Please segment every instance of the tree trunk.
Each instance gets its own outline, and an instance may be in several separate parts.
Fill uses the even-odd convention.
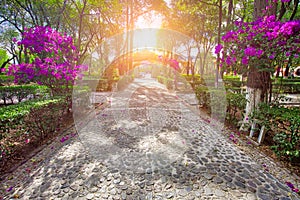
[[[251,67],[249,72],[248,75],[247,81],[246,96],[247,102],[246,106],[244,119],[240,128],[240,130],[246,131],[249,127],[250,126],[247,126],[249,122],[249,118],[251,114],[262,100],[262,92],[263,90],[261,84],[261,80],[259,80],[260,75],[259,74],[259,73],[255,67]]]
[[[244,131],[248,130],[249,126],[247,126],[249,122],[249,117],[255,109],[257,109],[258,104],[262,102],[265,99],[267,102],[267,94],[269,90],[269,87],[273,87],[270,83],[270,73],[265,71],[260,71],[256,66],[252,64],[250,67],[248,74],[247,85],[247,94],[246,96],[247,102],[245,111],[245,115],[242,123],[240,129]],[[268,5],[268,1],[264,0],[254,0],[254,8],[253,19],[255,20],[266,15],[271,15],[276,14],[276,7],[278,5],[271,2],[273,7],[266,13],[264,10]]]

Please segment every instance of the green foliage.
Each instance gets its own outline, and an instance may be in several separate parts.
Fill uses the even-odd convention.
[[[278,78],[280,79],[275,79],[273,84],[273,88],[276,92],[277,91],[284,93],[289,93],[291,94],[296,93],[294,94],[300,93],[300,79],[298,78],[290,79],[286,79]]]
[[[203,106],[204,107],[209,108],[210,106],[210,94],[209,94],[207,86],[203,85],[200,85],[196,86],[195,90],[196,96],[199,102],[199,104]]]
[[[120,80],[117,81],[117,86],[118,90],[122,90],[126,88],[130,82],[131,83],[134,79],[134,76],[130,75],[127,75],[122,77],[121,76]]]
[[[0,48],[0,67],[1,67],[3,63],[7,61],[8,57],[6,50]]]
[[[21,142],[33,144],[41,143],[45,138],[51,134],[55,134],[59,129],[62,124],[62,117],[66,111],[68,104],[65,97],[60,97],[60,98],[41,100],[28,101],[20,103],[16,105],[12,105],[0,108],[0,143],[1,141],[0,150],[0,164],[4,163],[5,165],[5,160],[10,159],[14,155],[15,147],[15,142]]]
[[[23,101],[22,100],[30,97],[31,98],[35,98],[39,95],[43,96],[47,93],[49,93],[49,89],[45,86],[35,85],[15,85],[11,86],[0,86],[0,100],[1,98],[4,102],[4,106],[5,105],[7,104],[7,100],[11,100],[11,102],[13,102],[13,98],[17,97],[18,101],[19,102]],[[28,96],[31,95],[32,95],[32,97]]]
[[[203,85],[197,85],[194,90],[197,98],[201,106],[207,109],[208,114],[210,114],[212,118],[222,121],[225,119],[226,110],[226,98],[223,90],[218,89],[214,87],[210,87]]]
[[[223,80],[225,84],[225,86],[230,87],[241,87],[242,83],[240,80],[240,77],[238,76],[224,76]]]
[[[237,123],[240,119],[241,121],[242,114],[241,116],[237,116],[237,114],[238,112],[243,113],[244,110],[246,106],[247,100],[243,94],[239,93],[226,92],[227,108],[227,120],[237,125]]]
[[[266,128],[275,132],[275,136],[274,136],[273,140],[275,144],[271,147],[274,151],[278,157],[285,157],[291,160],[300,156],[299,154],[300,152],[300,117],[299,119],[300,108],[296,107],[292,108],[288,108],[276,106],[272,106],[265,104],[261,104],[259,108],[253,114],[252,119],[258,119],[261,125],[265,125]]]
[[[53,101],[39,102],[37,102],[35,106],[31,107],[30,110],[29,114],[25,117],[24,121],[26,128],[26,132],[27,132],[32,135],[40,142],[44,140],[45,138],[51,134],[53,134],[58,130],[59,130],[62,124],[62,119],[63,115],[67,109],[69,103],[64,100],[66,99],[58,99]]]
[[[8,83],[8,85],[12,83],[13,83],[14,79],[14,77],[13,76],[1,75],[0,73],[0,86],[3,85],[7,85]]]
[[[40,112],[40,116],[36,115],[36,119],[32,118],[31,112],[32,111],[42,110],[50,105],[49,109],[52,105],[62,104],[62,101],[65,105],[65,98],[54,98],[56,99],[37,100],[27,101],[19,103],[19,104],[2,107],[0,107],[0,139],[2,139],[6,137],[12,132],[19,134],[25,133],[26,131],[30,133],[29,121],[32,120],[38,123],[44,120],[44,118],[41,118],[46,114],[55,116],[56,112],[49,110],[49,112],[44,112],[46,113]],[[65,106],[60,108],[65,109]]]
[[[193,77],[192,74],[186,75],[188,74],[181,74],[182,78],[183,77],[188,81],[192,81]],[[195,74],[194,77],[194,81],[201,80],[200,75],[199,74]]]
[[[168,90],[169,88],[169,90],[173,89],[174,81],[173,79],[162,76],[157,76],[157,78],[158,82],[165,85]]]

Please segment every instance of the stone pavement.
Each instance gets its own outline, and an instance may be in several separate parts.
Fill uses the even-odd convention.
[[[280,181],[272,175],[257,161],[242,151],[230,140],[214,128],[213,124],[200,118],[200,116],[191,111],[178,95],[168,92],[164,87],[153,80],[137,80],[124,91],[117,92],[111,95],[111,104],[96,113],[98,114],[76,134],[75,126],[66,131],[65,135],[49,145],[23,165],[19,167],[2,181],[0,188],[0,195],[5,199],[116,199],[150,200],[179,199],[185,200],[200,199],[243,199],[247,200],[256,199],[270,200],[281,199],[300,199],[300,197],[291,191],[284,182]]]

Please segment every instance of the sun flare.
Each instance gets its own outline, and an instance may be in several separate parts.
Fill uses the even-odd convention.
[[[139,29],[148,28],[161,28],[162,22],[162,17],[159,15],[157,15],[153,13],[149,16],[151,17],[140,16],[136,22],[135,25],[135,27]]]

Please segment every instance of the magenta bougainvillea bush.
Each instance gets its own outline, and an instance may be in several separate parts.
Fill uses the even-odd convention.
[[[77,65],[78,56],[76,52],[76,48],[73,43],[72,37],[60,33],[48,27],[38,26],[30,29],[26,29],[22,35],[22,40],[18,41],[15,40],[19,46],[24,48],[24,57],[27,57],[23,63],[12,65],[8,68],[7,74],[15,77],[15,82],[20,83],[29,81],[48,86],[53,92],[59,92],[57,91],[63,87],[67,91],[73,84],[75,79],[81,76],[81,72],[85,67],[81,65]]]
[[[251,65],[263,70],[273,70],[275,66],[282,65],[288,62],[290,57],[297,59],[300,54],[300,20],[296,21],[289,21],[285,22],[277,21],[275,16],[267,16],[252,22],[245,22],[239,21],[235,22],[234,30],[227,32],[222,38],[225,48],[220,44],[217,45],[215,49],[215,53],[221,52],[221,62],[223,66],[236,66],[238,70],[242,66],[246,66]]]

